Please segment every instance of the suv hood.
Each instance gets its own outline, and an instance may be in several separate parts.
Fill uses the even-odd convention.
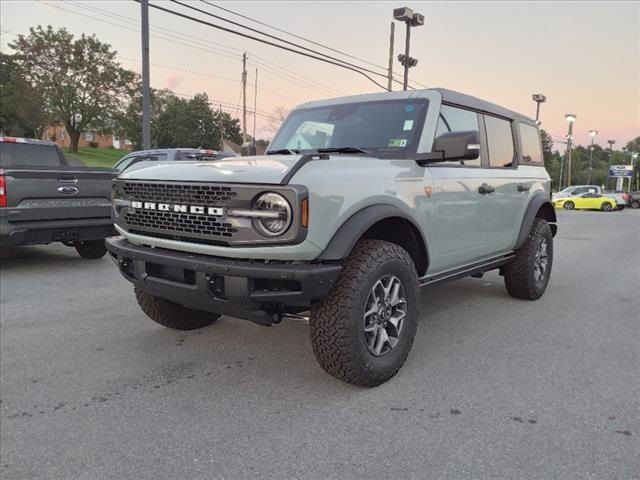
[[[186,181],[238,183],[279,184],[302,156],[300,155],[269,155],[270,156],[234,157],[219,160],[187,162],[183,161],[151,166],[131,171],[124,171],[119,178],[137,180]]]

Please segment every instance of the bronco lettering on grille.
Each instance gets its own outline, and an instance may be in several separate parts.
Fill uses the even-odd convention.
[[[218,217],[223,216],[225,212],[223,208],[216,207],[212,207],[188,205],[137,201],[131,201],[131,208],[137,209],[181,213],[189,213],[193,214],[214,216]]]

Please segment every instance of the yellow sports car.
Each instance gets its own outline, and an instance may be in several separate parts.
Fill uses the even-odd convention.
[[[567,210],[581,209],[585,209],[607,211],[611,211],[615,209],[617,205],[616,201],[614,198],[595,193],[586,193],[577,196],[556,198],[552,201],[555,208],[563,208]]]

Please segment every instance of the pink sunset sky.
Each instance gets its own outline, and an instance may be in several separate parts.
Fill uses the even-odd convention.
[[[567,133],[565,113],[577,114],[574,133],[577,143],[589,143],[589,129],[599,130],[596,142],[606,146],[606,140],[615,138],[617,147],[640,135],[640,2],[330,2],[241,2],[211,2],[265,23],[324,44],[382,67],[387,66],[392,9],[405,5],[425,15],[425,25],[412,31],[412,55],[420,60],[410,74],[410,81],[433,87],[444,87],[473,95],[529,115],[536,115],[531,93],[544,93],[548,100],[541,108],[542,127],[559,139]],[[258,68],[257,137],[269,137],[267,116],[280,107],[288,109],[307,100],[380,91],[374,84],[354,73],[151,9],[151,83],[154,88],[169,88],[185,96],[205,91],[213,102],[222,102],[226,111],[239,116],[241,63],[242,52],[248,52],[248,106],[253,109],[255,72]],[[0,4],[2,52],[11,52],[6,45],[38,24],[66,28],[74,34],[94,34],[117,49],[122,65],[140,72],[140,5],[131,0],[60,1],[3,0]],[[200,2],[193,1],[189,4],[297,43],[301,41]],[[156,4],[222,25],[229,25],[171,2],[150,0]],[[404,42],[404,25],[396,24],[396,56]],[[339,57],[381,72],[380,68],[346,57]],[[401,73],[398,61],[394,62],[395,73]],[[252,119],[247,132],[253,131]]]

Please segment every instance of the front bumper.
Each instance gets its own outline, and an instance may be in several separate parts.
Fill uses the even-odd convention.
[[[301,310],[327,295],[341,271],[341,266],[335,264],[270,262],[229,259],[174,251],[131,244],[122,237],[113,237],[106,240],[107,247],[123,276],[136,286],[152,295],[195,309],[247,319],[263,325],[271,325],[277,316],[289,310]]]

